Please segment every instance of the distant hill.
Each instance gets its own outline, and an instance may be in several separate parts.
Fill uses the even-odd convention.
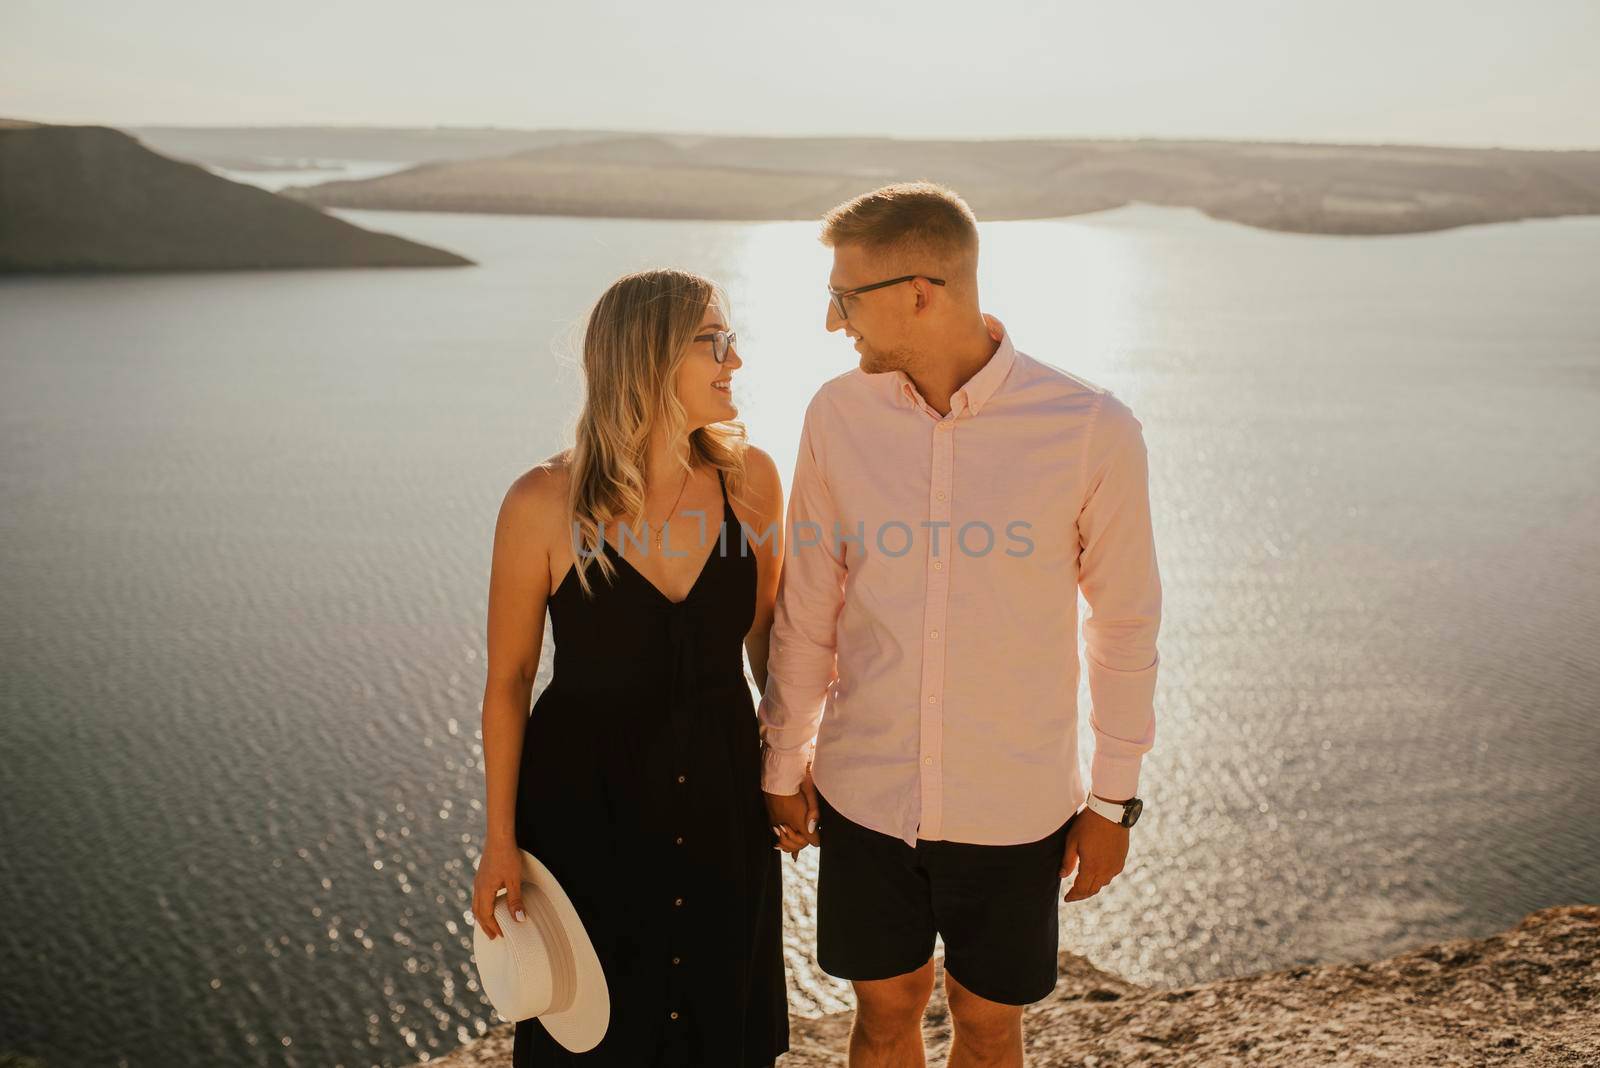
[[[259,166],[318,160],[351,160],[414,163],[441,160],[477,158],[557,145],[617,137],[615,133],[575,130],[523,130],[488,127],[242,127],[144,126],[124,128],[126,132],[161,154],[213,165],[246,169],[239,165],[252,161]]]
[[[1600,151],[1540,151],[1328,144],[1137,141],[910,141],[856,138],[762,138],[643,134],[602,135],[591,132],[547,133],[558,142],[474,159],[437,158],[400,172],[368,180],[336,181],[289,190],[285,195],[321,206],[375,209],[703,219],[810,219],[847,197],[890,181],[925,178],[949,184],[965,196],[982,219],[1064,217],[1116,207],[1135,201],[1197,209],[1215,218],[1281,231],[1342,234],[1405,233],[1535,217],[1600,214]],[[504,148],[515,131],[498,131],[484,142]]]
[[[305,204],[215,176],[201,167],[153,153],[127,134],[107,128],[40,125],[0,119],[0,272],[188,270],[261,268],[461,266],[472,262],[449,252],[358,227]]]

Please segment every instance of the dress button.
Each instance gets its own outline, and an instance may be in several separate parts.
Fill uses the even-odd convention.
[[[672,965],[679,965],[681,962],[681,957],[672,957]]]
[[[680,897],[680,898],[675,899],[674,904],[675,907],[681,907],[684,903],[684,899]]]
[[[686,783],[686,775],[680,774],[677,778],[677,782],[681,784]]]
[[[679,1013],[676,1011],[672,1011],[670,1014],[670,1019],[675,1020],[679,1019]]]
[[[678,836],[675,840],[675,844],[681,846],[685,840],[683,836]]]

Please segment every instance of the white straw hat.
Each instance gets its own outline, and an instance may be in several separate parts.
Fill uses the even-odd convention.
[[[481,925],[474,925],[474,959],[484,991],[501,1017],[512,1022],[537,1017],[554,1039],[571,1052],[586,1052],[598,1044],[605,1034],[611,1015],[608,988],[598,957],[574,906],[549,870],[529,852],[522,850],[522,896],[527,920],[518,924],[511,916],[504,890],[497,897],[493,912],[503,935],[491,939]]]

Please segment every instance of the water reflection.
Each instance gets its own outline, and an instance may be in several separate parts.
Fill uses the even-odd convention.
[[[677,263],[726,282],[745,360],[736,396],[753,436],[790,475],[803,406],[821,381],[856,365],[848,342],[822,332],[829,256],[811,224],[704,224],[343,212],[357,222],[463,252],[483,266],[459,271],[298,272],[6,281],[0,288],[0,448],[6,460],[5,604],[26,606],[0,634],[5,666],[0,742],[11,757],[0,793],[9,851],[0,907],[18,917],[3,992],[20,1042],[52,1043],[64,1063],[125,1059],[260,1064],[396,1064],[450,1048],[494,1022],[469,965],[471,862],[482,818],[478,696],[488,555],[496,506],[511,479],[562,444],[580,394],[568,340],[591,300],[622,271]],[[1489,933],[1534,908],[1600,894],[1600,790],[1591,721],[1596,685],[1600,310],[1587,291],[1600,222],[1568,219],[1371,241],[1275,235],[1152,208],[983,228],[985,301],[1026,352],[1119,392],[1145,422],[1166,601],[1158,742],[1141,781],[1147,804],[1127,870],[1106,892],[1063,912],[1063,945],[1139,982],[1170,983],[1391,952],[1432,938]],[[846,998],[810,958],[815,853],[785,864],[788,959],[797,1014],[838,1009]],[[59,953],[58,938],[109,963],[100,978],[23,965]],[[85,863],[119,880],[110,910]],[[66,1023],[94,1012],[97,1038]]]

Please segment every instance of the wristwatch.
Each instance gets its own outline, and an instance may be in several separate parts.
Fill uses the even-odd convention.
[[[1138,820],[1142,812],[1143,804],[1141,799],[1135,797],[1119,804],[1098,799],[1091,791],[1086,798],[1085,807],[1099,815],[1122,826],[1131,828]]]

